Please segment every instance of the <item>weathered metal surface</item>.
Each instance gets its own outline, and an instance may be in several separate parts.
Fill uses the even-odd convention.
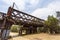
[[[10,7],[9,9],[11,9],[9,10],[8,11],[7,15],[8,15],[12,18],[10,19],[14,19],[12,20],[16,22],[16,24],[22,24],[23,25],[24,24],[34,26],[35,25],[36,26],[40,26],[44,24],[43,22],[45,21],[42,19],[40,19],[31,15],[28,14],[17,10]],[[2,16],[5,15],[7,14],[2,14]],[[11,13],[10,11],[11,10]],[[2,17],[2,19],[3,19],[3,18]],[[8,17],[8,19],[9,19],[9,18]]]
[[[33,26],[33,25],[38,26],[42,25],[44,20],[38,18],[28,14],[17,10],[15,9],[10,8],[14,11],[11,13],[13,19],[17,22],[19,23],[19,22],[23,24],[27,24]]]
[[[28,14],[20,11],[12,8],[10,6],[7,13],[7,14],[0,12],[0,34],[2,35],[0,35],[3,40],[5,40],[5,37],[6,39],[9,35],[9,31],[11,27],[12,24],[23,25],[23,27],[19,30],[19,34],[23,35],[22,34],[22,31],[25,30],[26,30],[26,34],[35,33],[37,32],[37,27],[39,27],[40,25],[40,27],[44,26],[44,20],[42,19],[40,19],[31,15]]]

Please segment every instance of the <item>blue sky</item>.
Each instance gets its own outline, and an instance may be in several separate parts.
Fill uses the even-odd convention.
[[[59,8],[60,4],[60,0],[0,0],[0,10],[1,12],[5,12],[6,13],[8,9],[8,7],[12,5],[13,3],[14,2],[15,2],[19,9],[19,10],[30,14],[43,19],[46,19],[48,15],[56,15],[54,14],[56,10],[57,11],[60,11],[60,6]]]
[[[37,0],[38,1],[36,2],[32,3],[34,4],[33,6],[31,3],[32,0],[24,0],[25,6],[24,5],[25,9],[21,10],[28,13],[30,13],[37,9],[37,8],[41,8],[46,6],[51,2],[53,1],[51,0]],[[11,4],[9,4],[9,0],[8,1],[8,3],[6,3],[7,1],[4,2],[4,0],[0,0],[0,11],[5,12],[7,12],[7,8],[12,5],[13,1],[11,0],[11,3],[10,1]],[[18,7],[19,8],[18,4],[20,3],[16,4]],[[35,5],[34,3],[35,3],[37,4]],[[34,0],[35,2],[36,0]],[[18,1],[19,0],[17,0],[17,1]],[[16,3],[16,2],[15,1],[15,3]],[[22,5],[22,4],[21,3],[21,5]]]

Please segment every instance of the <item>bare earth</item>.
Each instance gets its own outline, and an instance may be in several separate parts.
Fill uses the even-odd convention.
[[[60,34],[56,35],[52,35],[45,33],[41,33],[39,34],[35,34],[22,36],[15,37],[10,39],[11,40],[60,40]],[[16,35],[13,33],[9,34],[12,35]],[[17,34],[17,33],[16,32],[16,34]]]

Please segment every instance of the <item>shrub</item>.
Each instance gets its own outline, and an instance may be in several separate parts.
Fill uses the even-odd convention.
[[[14,25],[11,27],[11,32],[18,32],[18,27],[20,26]]]
[[[38,27],[37,30],[38,33],[43,32],[44,27]]]
[[[59,20],[53,16],[48,16],[48,18],[45,22],[46,27],[44,27],[50,29],[46,32],[50,31],[51,34],[59,32],[59,24],[58,26],[59,22],[58,24]]]

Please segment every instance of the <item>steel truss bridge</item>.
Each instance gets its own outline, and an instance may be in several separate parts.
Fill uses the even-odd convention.
[[[44,25],[44,20],[33,16],[18,10],[14,9],[13,7],[9,7],[8,11],[9,12],[5,13],[0,12],[0,27],[1,33],[0,34],[1,40],[5,40],[7,36],[5,35],[10,34],[8,33],[7,33],[9,29],[10,31],[10,29],[13,24],[18,25],[23,25],[23,27],[21,27],[19,31],[19,35],[22,35],[22,31],[25,30],[26,30],[26,34],[38,33],[37,32],[37,27],[43,27]],[[3,36],[4,34],[5,36]],[[6,31],[7,32],[5,32],[5,31]],[[8,35],[8,36],[9,36],[10,35]]]

